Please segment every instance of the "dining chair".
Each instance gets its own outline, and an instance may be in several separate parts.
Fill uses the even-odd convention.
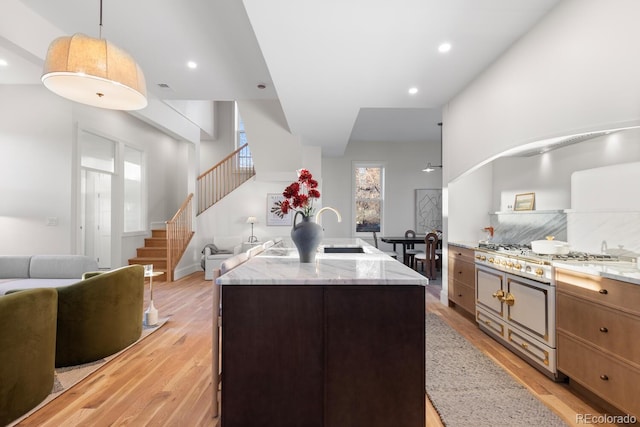
[[[396,252],[392,251],[381,251],[385,254],[395,259],[397,259],[398,255]],[[378,244],[377,234],[374,230],[373,235],[374,245],[376,249],[379,249]]]
[[[241,264],[248,260],[248,256],[246,252],[244,252],[231,257],[222,262],[220,268],[221,274],[224,274]]]
[[[271,247],[275,244],[274,240],[269,240],[262,244],[263,249],[265,249],[265,250]]]
[[[421,252],[421,250],[416,249],[414,243],[406,243],[404,250],[405,256],[404,263],[414,268],[415,254]],[[416,232],[410,228],[409,230],[405,231],[404,238],[411,237],[416,237]]]
[[[246,251],[248,258],[251,258],[259,254],[264,251],[264,249],[263,245],[257,245],[259,246],[255,246]]]
[[[418,262],[422,264],[422,268],[426,273],[427,277],[431,279],[435,279],[436,263],[440,257],[436,252],[438,244],[438,235],[435,233],[428,233],[425,237],[425,252],[419,252],[415,254],[416,270]]]

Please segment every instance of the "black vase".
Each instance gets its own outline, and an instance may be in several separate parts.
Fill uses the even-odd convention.
[[[291,237],[299,253],[299,258],[301,263],[311,263],[315,261],[316,252],[319,245],[323,238],[324,232],[323,228],[318,224],[314,222],[310,216],[305,216],[301,211],[297,211],[294,217],[293,227],[291,231]],[[302,220],[298,223],[296,222],[299,214],[302,216]]]

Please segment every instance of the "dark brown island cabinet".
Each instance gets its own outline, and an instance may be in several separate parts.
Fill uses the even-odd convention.
[[[239,284],[222,286],[222,376],[221,419],[223,427],[349,427],[417,427],[425,425],[425,287],[420,285],[322,284],[305,285]]]

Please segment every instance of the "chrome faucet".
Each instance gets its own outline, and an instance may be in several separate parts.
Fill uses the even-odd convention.
[[[601,244],[601,252],[602,254],[606,254],[608,249],[606,240],[603,240]]]
[[[343,221],[342,220],[340,213],[335,209],[331,207],[322,207],[317,213],[315,219],[317,224],[321,225],[320,221],[321,217],[321,214],[326,210],[330,210],[334,212],[337,216],[339,222]]]

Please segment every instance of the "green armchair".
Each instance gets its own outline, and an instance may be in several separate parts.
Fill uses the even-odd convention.
[[[0,425],[5,425],[19,417],[36,406],[50,394],[53,387],[56,337],[57,293],[55,288],[27,290],[0,297]]]
[[[57,288],[58,294],[57,339],[56,338],[55,367],[61,367],[75,365],[95,361],[118,352],[133,343],[141,336],[142,327],[144,289],[144,267],[140,265],[131,265],[98,274],[90,273],[84,275],[85,279],[72,285]]]

